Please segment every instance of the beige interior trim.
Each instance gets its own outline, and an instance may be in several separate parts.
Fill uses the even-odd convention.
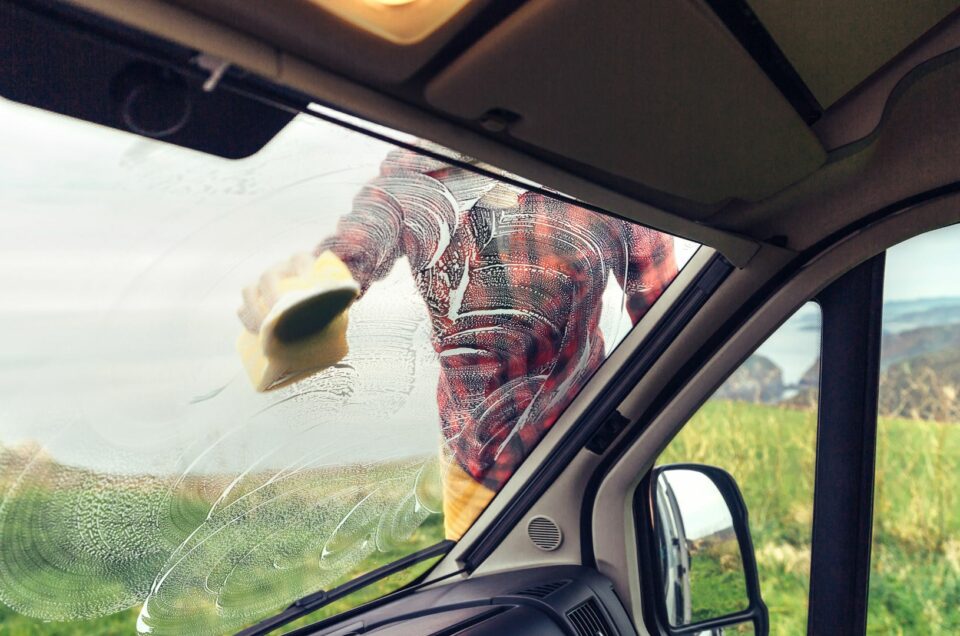
[[[367,0],[263,0],[257,1],[217,0],[170,0],[170,2],[244,33],[253,34],[279,49],[357,78],[383,85],[397,85],[407,80],[422,68],[474,18],[489,6],[491,0],[469,0],[465,6],[457,7],[463,0],[422,0],[403,7],[379,7]],[[369,15],[386,12],[397,13],[399,22],[425,14],[433,15],[456,9],[438,28],[420,41],[398,44],[377,36],[323,9],[321,5],[327,5],[334,9],[339,5],[341,12],[353,8]]]
[[[716,229],[661,210],[527,155],[451,121],[442,119],[399,100],[320,68],[295,56],[277,50],[263,42],[180,8],[158,0],[69,0],[72,4],[189,47],[198,49],[239,65],[268,79],[314,96],[318,101],[337,107],[362,118],[436,142],[483,161],[616,213],[628,219],[717,249],[735,266],[744,266],[758,250],[758,243],[737,233]]]
[[[813,261],[777,292],[770,301],[729,338],[718,353],[703,365],[697,374],[650,424],[635,443],[609,472],[600,486],[595,505],[596,514],[593,520],[594,549],[600,571],[612,579],[616,588],[638,625],[642,625],[641,603],[639,592],[640,574],[637,570],[635,557],[636,531],[629,509],[640,478],[652,467],[658,455],[700,405],[744,359],[813,295],[848,270],[884,250],[909,238],[960,221],[960,194],[941,198],[885,219],[842,242]],[[713,300],[722,305],[740,304],[744,297],[739,293],[731,293],[724,285]],[[628,404],[642,405],[642,401],[628,399],[620,409],[635,416],[638,412]],[[731,279],[750,276],[751,267],[731,275]],[[643,382],[638,387],[638,392],[644,392]]]
[[[816,173],[764,202],[750,206],[730,207],[716,221],[733,230],[748,232],[759,237],[785,236],[790,249],[802,251],[831,233],[851,224],[866,213],[882,209],[913,195],[960,181],[960,107],[960,56],[950,53],[945,63],[934,62],[932,67],[923,66],[903,81],[902,88],[886,105],[882,121],[875,134],[856,147],[844,149],[834,160]]]
[[[71,4],[94,12],[122,23],[204,52],[230,62],[265,78],[276,80],[280,74],[280,56],[278,51],[268,44],[230,28],[197,16],[170,4],[153,0],[68,0]]]
[[[909,194],[912,175],[922,177],[921,189],[960,180],[960,138],[947,132],[958,129],[960,80],[942,69],[913,84],[890,105],[884,100],[883,121],[866,146],[847,150],[814,174],[766,199],[753,204],[734,203],[713,216],[695,221],[676,213],[667,212],[528,155],[480,133],[331,72],[255,38],[160,0],[71,0],[76,5],[233,62],[264,77],[315,96],[321,102],[340,107],[357,116],[434,141],[649,226],[714,247],[739,268],[749,263],[762,242],[785,236],[788,249],[798,251],[810,246],[829,229],[839,229],[855,219],[863,208],[881,208]],[[874,124],[877,108],[843,102],[821,122],[823,139],[837,139],[826,132],[829,119],[845,132],[851,122]]]
[[[716,248],[734,265],[741,266],[748,263],[759,247],[758,242],[736,234],[695,223],[599,185],[498,143],[449,121],[436,118],[418,109],[323,71],[303,61],[283,56],[283,70],[279,82],[298,89],[365,119],[436,142],[462,153],[618,214],[625,218],[686,239]]]
[[[813,125],[813,129],[827,150],[833,150],[867,137],[879,127],[890,96],[907,76],[924,63],[955,49],[960,49],[960,10],[949,16],[926,35],[898,55],[868,80],[846,95],[824,113],[823,117]]]

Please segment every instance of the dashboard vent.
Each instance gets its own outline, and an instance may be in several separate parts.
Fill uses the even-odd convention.
[[[567,616],[575,628],[578,636],[615,636],[603,617],[595,600],[590,599],[567,613]]]
[[[528,523],[528,536],[535,546],[544,551],[553,551],[560,547],[562,540],[562,533],[560,528],[553,520],[545,516],[539,515],[530,519]]]
[[[539,598],[546,598],[546,597],[569,584],[570,580],[562,580],[538,585],[527,588],[517,592],[515,594]]]

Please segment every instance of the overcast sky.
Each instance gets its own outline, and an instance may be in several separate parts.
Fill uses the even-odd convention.
[[[885,268],[885,283],[884,294],[885,300],[905,300],[960,296],[960,225],[954,225],[911,239],[888,250]]]

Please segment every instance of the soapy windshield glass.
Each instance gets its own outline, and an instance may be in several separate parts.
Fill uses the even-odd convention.
[[[231,632],[278,611],[303,595],[333,586],[444,539],[460,537],[693,252],[694,245],[403,149],[303,114],[260,152],[245,160],[229,161],[0,100],[0,621],[14,632],[198,634]],[[367,592],[374,597],[403,582],[386,581]]]

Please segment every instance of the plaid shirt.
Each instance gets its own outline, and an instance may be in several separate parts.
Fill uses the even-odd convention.
[[[317,254],[329,248],[345,262],[364,292],[371,284],[387,275],[397,259],[405,255],[432,322],[432,341],[440,362],[438,402],[446,449],[472,478],[497,492],[605,359],[603,336],[598,328],[603,294],[611,271],[625,294],[624,307],[635,324],[678,273],[670,236],[532,192],[527,192],[407,150],[395,150],[382,163],[380,176],[367,184],[356,197],[352,211],[339,220],[336,233],[318,245]]]

